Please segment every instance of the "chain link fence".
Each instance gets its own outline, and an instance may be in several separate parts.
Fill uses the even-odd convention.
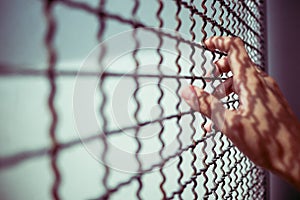
[[[76,0],[50,0],[42,2],[46,27],[44,38],[48,61],[46,69],[1,67],[1,77],[16,76],[35,78],[39,76],[48,81],[47,107],[49,112],[48,137],[46,133],[39,133],[50,139],[50,144],[39,149],[29,148],[20,152],[0,157],[1,172],[47,157],[50,161],[49,176],[53,177],[47,184],[50,199],[76,199],[69,192],[82,194],[79,199],[267,199],[267,172],[256,166],[246,157],[220,132],[213,129],[208,131],[206,127],[211,122],[206,117],[189,109],[180,96],[181,89],[189,84],[196,85],[211,92],[219,84],[232,74],[224,74],[220,77],[213,77],[206,75],[216,69],[213,62],[225,55],[219,51],[211,52],[202,45],[204,40],[212,36],[237,36],[242,38],[252,60],[262,68],[266,70],[265,19],[265,2],[261,0],[159,0],[155,1],[139,0],[104,0],[88,2]],[[54,41],[58,38],[63,25],[59,25],[61,18],[57,16],[58,9],[66,9],[84,13],[90,16],[89,20],[97,21],[98,26],[94,36],[100,44],[88,56],[79,69],[58,69],[60,45]],[[73,106],[76,125],[79,136],[69,140],[62,140],[58,133],[59,126],[65,123],[60,116],[69,111],[59,104],[61,83],[68,79],[74,80]],[[83,147],[97,163],[95,169],[91,169],[73,150],[79,146]],[[222,100],[227,109],[237,109],[239,102],[237,94],[232,94]],[[74,166],[84,166],[71,176],[67,174]],[[67,165],[66,154],[76,160],[76,164]],[[86,171],[97,172],[86,180]],[[85,42],[87,36],[83,35],[78,39]],[[70,185],[75,183],[81,187],[74,188]],[[74,21],[81,30],[81,22]],[[80,186],[82,178],[91,184],[84,182]],[[94,123],[96,128],[90,128]]]

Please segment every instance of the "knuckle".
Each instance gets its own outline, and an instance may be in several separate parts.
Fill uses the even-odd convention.
[[[232,42],[237,45],[242,46],[244,45],[244,41],[239,37],[233,37]]]
[[[244,41],[239,37],[234,37],[234,41],[233,39],[234,43],[236,43],[238,45],[244,45]]]
[[[214,40],[218,39],[220,37],[216,36],[212,36],[211,39]]]

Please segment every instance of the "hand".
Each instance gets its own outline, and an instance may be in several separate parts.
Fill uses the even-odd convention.
[[[231,71],[233,75],[217,87],[214,93],[210,94],[195,86],[190,86],[183,91],[182,96],[192,109],[200,112],[212,120],[218,130],[222,131],[236,146],[241,151],[255,163],[281,176],[293,184],[300,190],[300,125],[297,118],[293,113],[275,81],[269,76],[260,70],[250,59],[244,47],[243,41],[239,38],[231,37],[221,37],[215,36],[205,41],[206,47],[213,51],[217,49],[222,52],[227,53],[227,56],[222,58],[215,63],[218,70],[217,75]],[[240,105],[237,110],[229,110],[224,107],[219,99],[233,92],[239,96]]]

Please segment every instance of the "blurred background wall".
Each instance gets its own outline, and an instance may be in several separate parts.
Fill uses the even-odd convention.
[[[300,86],[300,58],[299,54],[300,40],[300,0],[267,0],[267,18],[268,40],[268,56],[269,72],[275,79],[278,83],[287,100],[299,119],[300,117],[300,95],[297,88]],[[271,174],[271,199],[277,200],[286,199],[300,199],[300,193],[276,176]]]

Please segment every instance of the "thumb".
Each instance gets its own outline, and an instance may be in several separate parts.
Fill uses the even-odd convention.
[[[232,115],[234,111],[231,111],[225,108],[222,104],[220,100],[213,95],[206,92],[202,89],[199,88],[195,86],[190,85],[189,87],[183,89],[181,96],[183,97],[183,98],[189,105],[193,110],[198,111],[213,121],[213,122],[219,130],[221,130],[227,127],[224,127],[225,117],[230,118],[232,118],[231,117],[227,115]]]
[[[215,108],[212,108],[218,105],[212,106],[217,103],[221,104],[217,98],[201,89],[195,86],[193,86],[191,85],[185,88],[184,88],[181,95],[183,98],[189,105],[193,110],[198,111],[205,115],[207,117],[211,119],[212,111]]]

